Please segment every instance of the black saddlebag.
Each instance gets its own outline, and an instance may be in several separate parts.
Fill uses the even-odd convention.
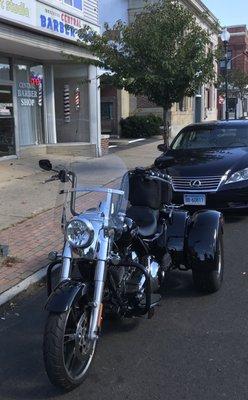
[[[170,183],[152,180],[147,179],[145,175],[139,174],[131,174],[129,178],[129,200],[132,206],[148,207],[156,210],[160,209],[162,205],[167,204],[171,204],[172,198],[172,189]]]
[[[161,200],[161,186],[159,182],[155,181],[151,181],[147,179],[144,175],[140,174],[131,174],[129,180],[129,200],[132,206],[148,207],[156,210],[160,208]]]

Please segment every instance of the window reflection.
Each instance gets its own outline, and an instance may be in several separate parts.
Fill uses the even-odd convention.
[[[64,0],[64,3],[71,6],[76,8],[80,10],[82,10],[82,0]]]
[[[0,85],[0,157],[4,156],[15,155],[15,140],[14,127],[13,108],[12,87]]]
[[[0,79],[3,80],[10,80],[11,78],[11,69],[9,59],[6,57],[0,57]]]
[[[43,67],[42,65],[26,63],[17,60],[15,66],[16,78],[17,100],[17,107],[19,127],[20,143],[23,146],[39,144],[44,144],[43,107],[43,74]]]

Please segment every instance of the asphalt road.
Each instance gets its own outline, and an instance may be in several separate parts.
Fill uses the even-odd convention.
[[[248,386],[248,268],[247,261],[248,245],[248,216],[228,216],[225,231],[225,281],[221,291],[213,295],[203,296],[196,293],[193,288],[190,273],[175,272],[171,274],[167,292],[161,306],[152,320],[142,319],[130,321],[123,325],[106,323],[103,336],[87,380],[80,388],[68,394],[61,394],[51,386],[44,372],[42,357],[42,334],[45,316],[42,308],[45,300],[44,287],[37,288],[18,299],[12,307],[0,310],[0,324],[0,399],[28,400],[32,399],[91,400],[119,399],[146,400],[217,400],[221,399],[236,400],[247,400]]]

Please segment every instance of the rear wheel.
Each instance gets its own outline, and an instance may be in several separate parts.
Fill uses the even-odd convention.
[[[218,236],[216,240],[216,248],[214,262],[214,267],[211,271],[193,269],[192,271],[193,281],[196,289],[202,292],[209,293],[213,293],[219,290],[221,286],[223,281],[224,267],[224,262],[223,239],[223,234],[221,230],[219,230]]]
[[[97,341],[89,341],[87,335],[89,326],[90,312],[76,302],[67,312],[58,314],[49,313],[45,329],[43,347],[45,367],[48,376],[52,384],[66,391],[72,390],[83,382],[93,358]]]

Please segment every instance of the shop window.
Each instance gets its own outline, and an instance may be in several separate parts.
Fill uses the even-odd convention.
[[[244,108],[243,110],[246,114],[248,110],[248,102],[246,97],[243,101],[243,106]]]
[[[211,92],[209,88],[206,88],[205,91],[206,93],[205,106],[207,109],[211,109]]]
[[[182,111],[180,112],[184,111],[183,106],[183,99],[181,99],[178,104],[179,108],[179,111]]]
[[[0,157],[4,156],[15,155],[15,137],[14,124],[13,105],[12,86],[8,86],[0,85]]]
[[[113,103],[111,102],[103,102],[101,105],[101,116],[102,120],[109,120],[113,119]]]
[[[9,58],[5,57],[0,57],[0,79],[3,80],[11,80],[11,66]]]
[[[22,62],[17,62],[15,66],[17,94],[18,131],[21,145],[27,145],[44,144],[43,114],[43,104],[44,100],[43,95],[43,69],[42,65],[32,65]]]
[[[64,0],[64,3],[80,10],[82,10],[82,0]]]
[[[187,97],[183,97],[178,104],[179,104],[179,110],[180,112],[184,112],[187,111]]]

